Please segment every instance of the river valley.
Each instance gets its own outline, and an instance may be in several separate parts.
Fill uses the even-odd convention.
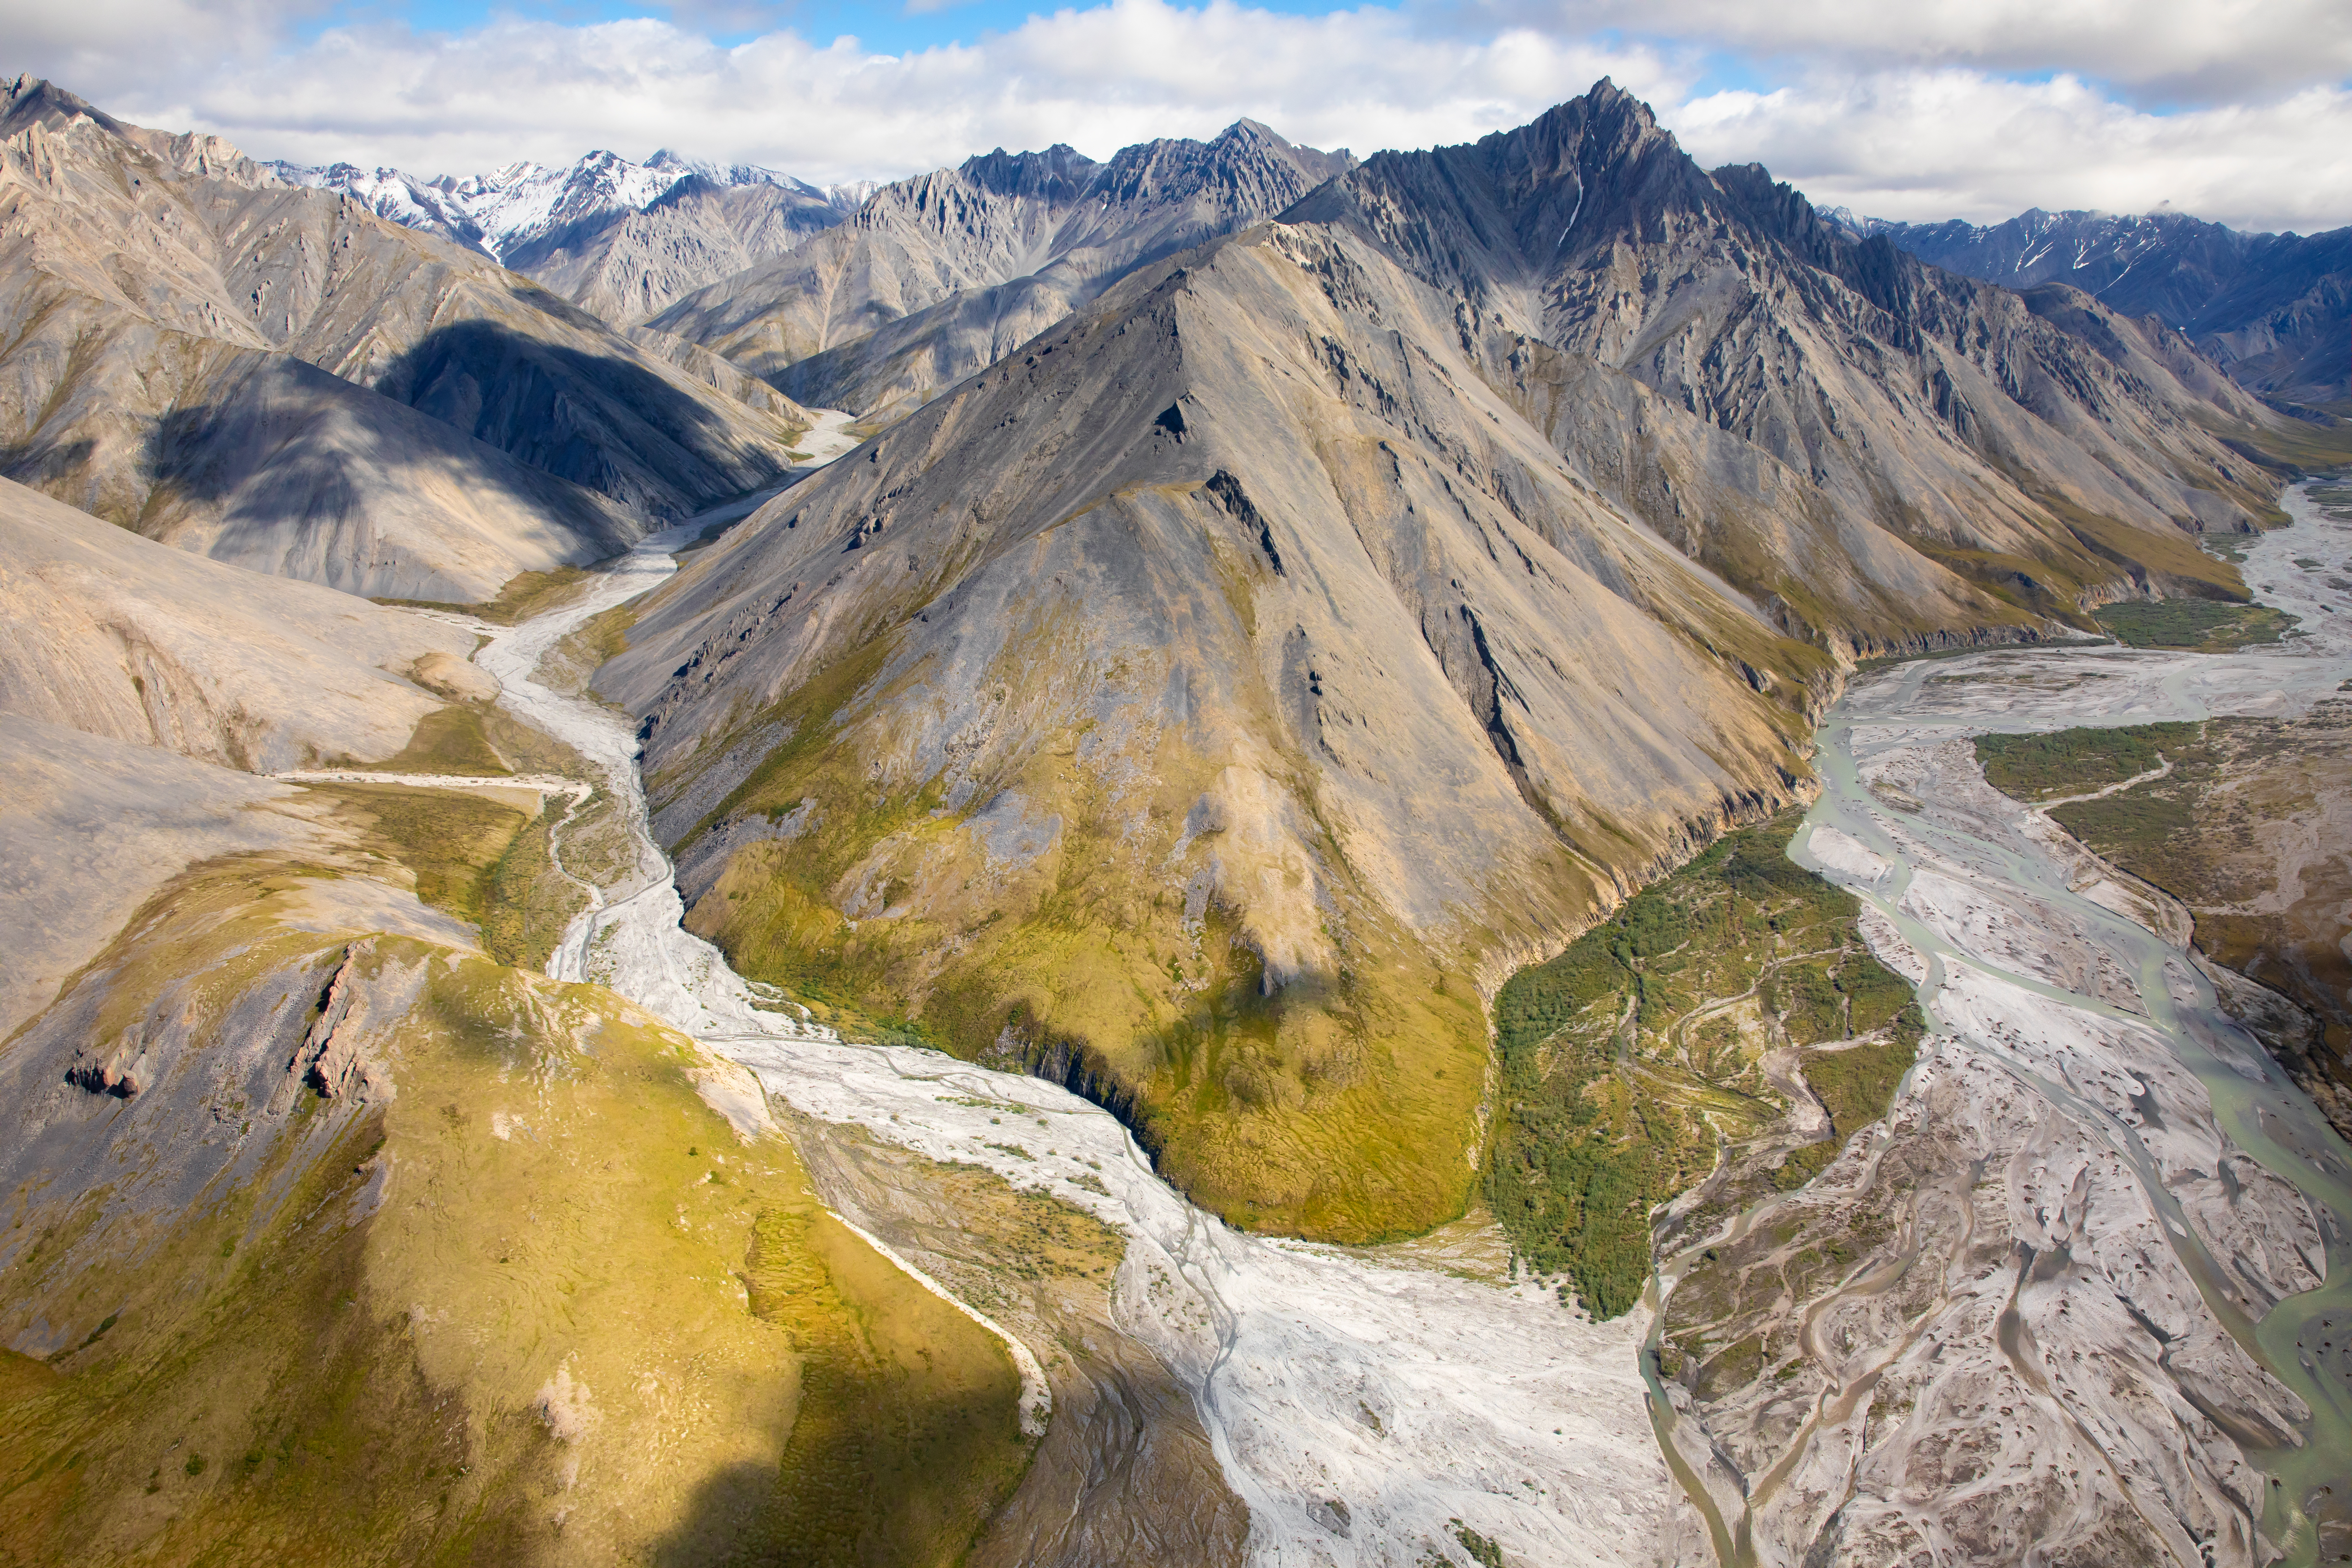
[[[1361,1252],[1244,1236],[1183,1201],[1112,1115],[1057,1086],[918,1049],[845,1042],[681,928],[681,898],[650,832],[625,716],[541,679],[541,660],[585,621],[659,584],[709,517],[645,541],[572,602],[514,628],[488,627],[478,658],[516,710],[589,757],[633,814],[635,872],[593,892],[550,964],[552,975],[609,984],[755,1076],[707,1092],[745,1127],[782,1110],[826,1203],[1016,1346],[1027,1426],[1101,1374],[1100,1359],[1058,1351],[1017,1289],[937,1247],[939,1166],[974,1165],[1093,1215],[1127,1240],[1110,1300],[1113,1327],[1166,1371],[1196,1411],[1223,1486],[1246,1506],[1249,1557],[1265,1563],[1411,1563],[1494,1549],[1508,1563],[1935,1561],[1958,1549],[2056,1563],[2143,1552],[2189,1563],[2332,1561],[2343,1552],[2352,1398],[2341,1326],[2352,1327],[2352,1152],[2226,1014],[2147,895],[2104,874],[2053,826],[1984,784],[1968,743],[1971,733],[2307,710],[2352,674],[2352,637],[2326,588],[2291,557],[2352,552],[2352,530],[2296,491],[2294,526],[2252,544],[2246,579],[2308,633],[2276,647],[2207,656],[2096,647],[1989,653],[1862,674],[1819,732],[1821,794],[1791,856],[1861,898],[1873,951],[1918,985],[1933,1032],[1889,1114],[1806,1189],[1766,1202],[1662,1262],[1665,1331],[1756,1338],[1780,1374],[1688,1386],[1657,1377],[1650,1311],[1596,1325],[1508,1272],[1492,1230]],[[1865,1238],[1859,1255],[1808,1289],[1782,1289],[1786,1258],[1833,1226]],[[1097,1495],[1097,1506],[1146,1508],[1134,1488]]]
[[[1745,1563],[1839,1561],[1865,1544],[1879,1560],[1934,1561],[1948,1552],[2025,1561],[2335,1562],[2352,1550],[2344,1508],[2352,1443],[2352,1373],[2339,1347],[2352,1308],[2352,1157],[2310,1100],[2217,1004],[2212,979],[2185,950],[2188,919],[2163,895],[2105,868],[2047,820],[1984,784],[1969,736],[2304,710],[2336,695],[2352,665],[2352,644],[2315,556],[2343,560],[2352,530],[2298,489],[2288,497],[2296,524],[2252,543],[2244,571],[2261,599],[2299,616],[2305,636],[2226,656],[2092,648],[1995,652],[1861,675],[1819,732],[1822,792],[1790,855],[1862,900],[1863,930],[1881,960],[1916,984],[1932,1032],[1887,1117],[1802,1192],[1769,1202],[1662,1262],[1669,1333],[1755,1347],[1756,1373],[1664,1389],[1678,1415],[1664,1423],[1723,1553]],[[1824,1246],[1836,1267],[1782,1289]]]

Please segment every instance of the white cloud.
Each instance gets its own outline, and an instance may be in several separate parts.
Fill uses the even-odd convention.
[[[1191,10],[1151,0],[1119,1],[1053,14],[981,40],[888,57],[842,38],[824,47],[783,30],[728,48],[667,22],[645,19],[573,26],[508,16],[460,36],[420,35],[400,26],[337,27],[271,57],[231,58],[207,70],[134,53],[61,80],[113,112],[140,122],[218,131],[259,156],[392,163],[421,173],[473,172],[522,156],[564,161],[594,145],[641,157],[662,144],[697,155],[765,163],[818,181],[897,176],[956,162],[990,147],[1033,148],[1064,141],[1096,157],[1156,135],[1207,135],[1245,114],[1311,145],[1430,145],[1513,125],[1609,73],[1640,91],[1675,95],[1689,81],[1650,47],[1612,47],[1515,31],[1486,39],[1422,38],[1399,13],[1376,7],[1318,17],[1270,14],[1222,0]]]
[[[1750,58],[1833,62],[1859,70],[1959,66],[1998,74],[2069,73],[2124,86],[2135,99],[2177,102],[2217,101],[2343,81],[2352,74],[2352,34],[2342,0],[1839,0],[1761,4],[1754,0],[1478,0],[1467,5],[1438,4],[1420,13],[1431,26],[1489,27],[1501,24],[1588,35],[1610,29],[1630,36],[1705,41],[1710,47]]]
[[[1857,79],[1819,78],[1768,94],[1723,93],[1683,105],[1674,116],[1681,140],[1705,163],[1759,161],[1821,203],[1890,218],[1999,220],[2031,205],[2142,213],[2164,205],[2238,227],[2319,231],[2352,221],[2352,93],[2335,87],[2308,89],[2279,102],[2155,115],[2117,104],[2074,78],[2023,85],[1948,69],[1887,72]]]
[[[1452,142],[1522,122],[1607,74],[1652,102],[1703,163],[1760,161],[1819,199],[1891,217],[2002,217],[2031,205],[2142,211],[2161,202],[2241,226],[2317,229],[2352,222],[2352,99],[2340,82],[2352,32],[2318,15],[2342,0],[1924,0],[1901,7],[1854,0],[1773,7],[1712,0],[1570,0],[1429,10],[1369,5],[1317,17],[1272,13],[1222,0],[1189,9],[1160,0],[1118,0],[1039,16],[1003,32],[897,56],[777,29],[729,47],[678,22],[646,19],[573,26],[508,16],[457,36],[375,23],[297,35],[311,0],[0,0],[13,64],[41,69],[116,113],[147,124],[218,131],[258,155],[391,163],[420,173],[476,173],[523,156],[559,163],[597,146],[640,157],[665,144],[694,156],[765,163],[820,182],[905,175],[989,150],[1069,142],[1095,157],[1155,135],[1205,135],[1246,114],[1304,143],[1369,151]],[[2200,51],[2217,71],[2303,84],[2158,115],[2092,80],[2182,80]],[[1739,47],[1770,91],[1695,94],[1695,84]],[[1994,67],[2063,64],[2080,56],[2078,73],[2030,83],[2004,79]]]

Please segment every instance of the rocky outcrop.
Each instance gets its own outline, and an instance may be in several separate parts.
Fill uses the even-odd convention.
[[[154,1067],[144,1047],[142,1033],[136,1026],[109,1045],[88,1044],[76,1051],[73,1065],[67,1069],[67,1079],[93,1093],[110,1094],[124,1100],[132,1099],[154,1081]]]
[[[366,1055],[363,1043],[370,1021],[370,1006],[360,972],[374,957],[374,940],[363,939],[350,943],[322,997],[320,1011],[287,1066],[288,1076],[309,1084],[323,1098],[331,1099],[355,1087],[362,1098],[385,1093],[391,1084],[381,1065]]]

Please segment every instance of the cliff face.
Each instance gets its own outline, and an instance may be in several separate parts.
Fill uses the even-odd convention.
[[[215,139],[171,138],[125,126],[45,83],[15,83],[0,121],[0,471],[113,521],[222,557],[369,594],[484,599],[517,572],[610,555],[648,525],[772,480],[796,426],[772,405],[755,408],[642,351],[578,309],[450,243],[384,221],[334,193],[287,186]]]
[[[2082,302],[2043,308],[1840,237],[1759,171],[1700,172],[1634,101],[1605,85],[1528,128],[1466,148],[1372,159],[1262,226],[1137,272],[762,512],[664,590],[598,685],[642,716],[658,824],[703,929],[747,971],[911,1019],[955,1050],[1037,1067],[1122,1110],[1197,1199],[1243,1220],[1356,1238],[1433,1223],[1460,1206],[1475,1163],[1484,1055],[1477,983],[1550,943],[1720,828],[1802,794],[1804,731],[1850,651],[2032,636],[2103,595],[2242,592],[2186,530],[2238,524],[2269,484],[2198,423],[2266,416],[2181,346]],[[1015,257],[1097,173],[1044,157],[981,162],[908,197],[944,254]]]

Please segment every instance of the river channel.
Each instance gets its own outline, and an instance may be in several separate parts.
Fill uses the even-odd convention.
[[[2235,715],[2292,717],[2338,693],[2352,671],[2352,597],[2326,584],[2352,557],[2352,520],[2327,515],[2299,485],[2284,500],[2295,523],[2251,543],[2243,571],[2259,599],[2299,616],[2299,633],[2280,645],[2219,656],[2094,647],[2004,651],[1902,664],[1857,679],[1818,731],[1815,763],[1822,788],[1790,857],[1858,896],[1865,935],[1883,962],[1914,980],[1932,1032],[1913,1080],[1934,1054],[1948,1108],[1969,1061],[1997,1068],[1979,1080],[2021,1091],[2047,1134],[2002,1172],[2016,1242],[2025,1259],[1993,1345],[1959,1346],[2025,1388],[2159,1534],[2194,1486],[2147,1461],[2147,1444],[2097,1394],[2049,1371],[2083,1359],[2084,1332],[2069,1343],[2062,1308],[2044,1318],[2042,1351],[2017,1328],[2035,1248],[2134,1288],[2130,1248],[2159,1237],[2197,1292],[2150,1330],[2169,1351],[2215,1327],[2247,1358],[2231,1394],[2286,1418],[2231,1431],[2243,1458],[2270,1479],[2235,1542],[2179,1536],[2175,1552],[2306,1563],[2346,1549],[2346,1495],[2352,1486],[2352,1365],[2338,1352],[2352,1321],[2352,1153],[2309,1099],[2219,1005],[2207,974],[2142,920],[2150,913],[2047,820],[1984,786],[1969,737]],[[1685,1458],[1676,1470],[1724,1555],[1744,1563],[1787,1554],[1771,1551],[1770,1484],[1815,1456],[1790,1454],[1742,1499],[1708,1487]],[[2241,1153],[2277,1179],[2262,1200],[2287,1229],[2254,1226],[2236,1205]],[[1934,1312],[1887,1342],[1856,1384],[1874,1379],[1925,1347]],[[1909,1137],[1924,1114],[1925,1090],[1906,1079],[1883,1137]],[[1872,1486],[1866,1459],[1822,1454],[1816,1463],[1852,1497]],[[2182,1377],[2181,1391],[2228,1432],[2235,1405]],[[1672,1449],[1677,1423],[1653,1371],[1662,1438]],[[1831,1447],[1829,1405],[1799,1443]],[[2072,1140],[2074,1184],[2033,1182],[2063,1165]]]

